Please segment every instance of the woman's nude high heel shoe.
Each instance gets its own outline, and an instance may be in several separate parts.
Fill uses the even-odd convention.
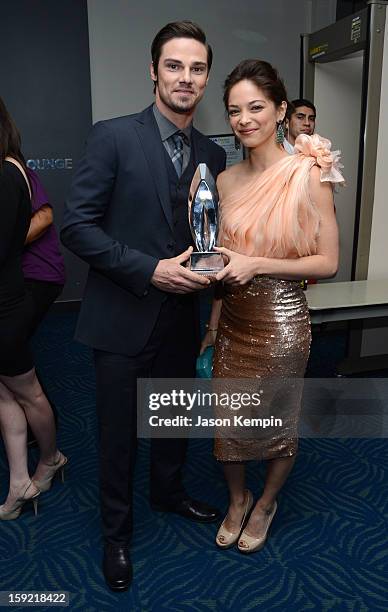
[[[227,530],[224,526],[226,516],[217,533],[216,539],[216,543],[219,547],[224,549],[228,548],[232,546],[236,543],[239,538],[247,517],[252,507],[253,503],[253,496],[251,492],[247,489],[245,492],[246,502],[243,516],[240,525],[239,531],[235,532],[231,532]]]
[[[62,483],[64,483],[64,472],[65,466],[68,461],[67,457],[59,451],[59,455],[57,459],[54,463],[50,464],[45,464],[49,468],[48,475],[44,479],[40,480],[32,480],[40,492],[44,492],[48,491],[51,487],[54,478],[57,474],[60,475]]]
[[[266,518],[263,529],[262,533],[258,537],[252,536],[247,534],[245,530],[242,531],[240,539],[238,543],[238,548],[240,552],[247,553],[251,553],[260,550],[264,545],[267,539],[268,531],[273,519],[277,509],[277,505],[276,500],[271,510],[266,512]]]
[[[31,480],[25,489],[23,494],[20,496],[18,496],[14,503],[9,510],[5,510],[4,505],[0,506],[0,520],[13,520],[18,518],[21,512],[23,507],[26,503],[30,501],[33,503],[34,510],[34,514],[36,517],[38,510],[38,496],[40,495],[40,491],[35,492],[32,496],[27,496],[27,493],[31,486],[35,483]]]

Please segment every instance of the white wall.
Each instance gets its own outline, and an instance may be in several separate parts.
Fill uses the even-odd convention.
[[[388,242],[387,238],[388,226],[388,192],[387,187],[388,155],[388,131],[387,108],[386,104],[388,97],[388,26],[386,22],[385,32],[383,66],[382,71],[382,81],[380,101],[380,108],[378,140],[375,185],[371,239],[368,274],[368,278],[373,279],[388,279]]]
[[[150,44],[157,31],[169,21],[188,19],[198,22],[203,28],[214,51],[214,61],[205,98],[199,107],[195,122],[198,129],[208,134],[221,133],[230,131],[225,121],[222,103],[222,83],[227,75],[240,60],[255,57],[267,60],[276,66],[285,80],[291,100],[299,95],[299,74],[300,34],[309,30],[312,24],[317,24],[312,0],[239,0],[235,2],[231,0],[164,0],[160,2],[149,0],[138,2],[127,0],[88,0],[93,121],[139,111],[153,101],[152,86],[149,78]]]
[[[388,97],[388,25],[386,20],[385,30],[381,93],[376,169],[372,224],[368,272],[368,279],[388,280],[388,242],[387,238],[388,224],[388,197],[387,182],[388,160],[388,126],[386,104]],[[367,329],[363,334],[362,355],[386,354],[388,345],[388,328]]]
[[[343,172],[346,179],[347,187],[339,187],[335,199],[340,235],[340,261],[339,270],[333,282],[350,280],[351,276],[357,181],[359,144],[360,135],[359,131],[361,107],[362,54],[355,54],[334,62],[316,64],[315,73],[314,101],[317,108],[317,121],[316,130],[319,134],[328,138],[332,141],[332,150],[340,149],[342,153]]]

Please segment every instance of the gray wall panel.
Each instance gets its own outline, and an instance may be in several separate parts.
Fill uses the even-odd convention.
[[[17,124],[22,136],[24,155],[31,160],[30,165],[36,168],[49,194],[55,215],[55,221],[58,227],[62,218],[63,204],[71,180],[72,170],[80,156],[85,138],[91,126],[91,106],[88,25],[86,0],[67,0],[63,2],[44,0],[33,2],[29,0],[15,0],[2,4],[0,28],[3,48],[7,50],[0,64],[0,92]],[[65,256],[68,280],[62,299],[74,299],[80,296],[86,268],[78,259],[66,251]],[[50,165],[43,159],[54,160],[54,169],[40,169]]]
[[[274,0],[267,2],[252,0],[241,0],[234,2],[227,0],[184,0],[179,3],[175,0],[131,2],[127,0],[117,0],[110,2],[103,0],[88,0],[90,43],[93,121],[138,111],[153,101],[152,86],[149,76],[150,44],[155,34],[166,23],[173,20],[188,19],[198,22],[205,31],[214,51],[214,62],[205,98],[199,107],[195,123],[198,128],[208,134],[222,133],[228,130],[222,105],[222,84],[226,76],[241,59],[255,57],[268,60],[276,66],[285,80],[291,99],[299,94],[299,68],[300,34],[310,28],[312,18],[315,14],[315,5],[307,0]]]

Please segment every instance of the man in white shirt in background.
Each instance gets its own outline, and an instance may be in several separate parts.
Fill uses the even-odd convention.
[[[301,134],[313,135],[315,129],[316,113],[316,109],[313,103],[306,99],[300,98],[292,101],[288,108],[286,117],[287,121],[287,137],[284,141],[283,146],[288,153],[293,154],[294,152],[294,146],[296,137]]]

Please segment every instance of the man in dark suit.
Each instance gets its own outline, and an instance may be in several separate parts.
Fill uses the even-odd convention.
[[[136,382],[138,377],[177,378],[194,377],[196,356],[199,344],[198,291],[208,285],[208,279],[194,273],[183,265],[190,257],[192,240],[188,222],[187,203],[190,184],[198,163],[206,163],[215,178],[225,167],[225,152],[192,127],[193,114],[205,91],[212,59],[212,51],[202,30],[190,21],[167,24],[156,36],[152,44],[151,78],[154,82],[155,104],[136,114],[97,123],[91,131],[84,155],[75,173],[65,212],[61,236],[64,244],[89,264],[90,269],[75,338],[94,348],[97,384],[97,406],[100,440],[100,479],[104,550],[103,572],[108,585],[115,590],[126,590],[132,577],[128,548],[132,526],[132,479],[136,450]],[[217,520],[218,512],[205,504],[191,499],[183,488],[181,474],[188,440],[153,439],[151,443],[151,505],[154,510],[176,512],[187,518],[204,522]]]

